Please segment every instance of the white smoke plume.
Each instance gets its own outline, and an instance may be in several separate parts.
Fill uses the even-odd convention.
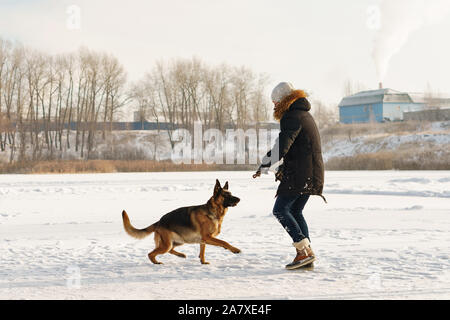
[[[381,24],[375,36],[374,47],[372,53],[375,64],[378,79],[379,83],[383,81],[388,70],[391,58],[406,44],[410,35],[415,31],[427,25],[441,23],[450,13],[450,0],[382,0],[380,7]]]

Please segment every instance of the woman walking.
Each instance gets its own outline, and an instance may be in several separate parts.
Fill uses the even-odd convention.
[[[276,172],[276,180],[280,181],[276,196],[276,201],[273,209],[273,213],[292,239],[296,252],[294,260],[285,267],[289,269],[311,266],[316,257],[311,248],[308,226],[303,214],[303,210],[311,194],[318,195],[325,199],[322,194],[324,179],[324,172],[319,131],[313,118],[310,113],[311,106],[304,91],[294,89],[290,83],[282,82],[273,89],[271,97],[274,104],[274,118],[280,122],[280,131],[279,136],[274,146],[262,160],[262,163],[253,177],[255,178],[268,171],[269,167],[283,161]]]

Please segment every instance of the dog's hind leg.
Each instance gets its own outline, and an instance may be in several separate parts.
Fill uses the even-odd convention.
[[[169,252],[172,248],[172,242],[168,235],[164,233],[160,234],[158,231],[156,234],[155,232],[155,241],[156,247],[153,251],[148,254],[148,256],[151,262],[155,264],[162,264],[162,263],[156,260],[156,256],[159,255]]]
[[[178,252],[172,248],[169,252],[169,253],[177,256],[182,258],[186,258],[186,255],[182,253]]]

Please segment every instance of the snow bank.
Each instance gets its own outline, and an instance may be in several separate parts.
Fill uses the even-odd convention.
[[[436,132],[412,134],[392,135],[385,134],[381,135],[366,136],[355,137],[350,140],[347,138],[331,141],[323,145],[323,157],[325,162],[334,157],[350,157],[359,154],[375,153],[382,151],[394,151],[399,149],[404,146],[411,145],[422,147],[437,145],[442,150],[448,150],[450,147],[450,133],[442,133]]]

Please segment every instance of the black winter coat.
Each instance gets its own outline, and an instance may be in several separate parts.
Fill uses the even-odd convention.
[[[271,151],[269,151],[262,161],[264,168],[273,164],[279,159],[283,159],[282,172],[282,179],[277,191],[277,195],[292,194],[302,194],[319,195],[323,198],[322,194],[324,182],[324,167],[321,150],[321,144],[319,132],[315,122],[309,111],[311,106],[306,97],[296,97],[294,94],[294,100],[291,96],[292,103],[288,100],[285,104],[287,109],[282,114],[280,121],[280,133],[277,141]],[[278,150],[278,159],[276,156],[276,150]]]

